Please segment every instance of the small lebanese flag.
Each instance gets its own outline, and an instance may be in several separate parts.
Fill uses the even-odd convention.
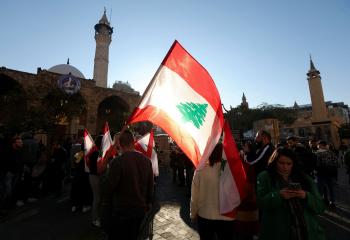
[[[223,146],[223,156],[220,179],[219,192],[220,214],[233,218],[235,215],[235,209],[241,202],[241,201],[245,196],[246,174],[235,142],[232,136],[231,131],[229,125],[227,121],[225,121],[224,129]]]
[[[114,153],[115,155],[115,150],[113,146],[113,142],[110,133],[108,122],[106,120],[103,131],[103,136],[101,144],[102,156],[98,158],[97,163],[97,172],[100,173],[101,173],[106,169],[108,161],[107,161]]]
[[[133,112],[126,123],[130,124],[143,121],[148,121],[162,128],[177,144],[189,158],[196,167],[200,168],[204,166],[206,161],[220,138],[223,126],[223,115],[220,97],[214,82],[210,75],[203,66],[199,63],[176,41],[175,41],[152,80],[143,94],[140,104]]]
[[[87,129],[84,129],[84,154],[85,170],[86,172],[90,172],[89,168],[90,164],[89,159],[90,155],[94,152],[99,150],[98,149],[97,146],[96,146],[94,141],[89,133]]]
[[[142,153],[146,156],[151,160],[153,172],[154,176],[159,176],[158,159],[157,154],[154,148],[155,144],[154,139],[154,132],[152,128],[151,132],[146,134],[140,138],[135,141],[134,145],[136,150]]]

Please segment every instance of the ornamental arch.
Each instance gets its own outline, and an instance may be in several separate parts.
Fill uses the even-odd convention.
[[[91,135],[96,135],[102,132],[103,127],[106,120],[108,121],[111,132],[117,132],[121,130],[121,128],[129,114],[140,101],[140,95],[137,93],[130,93],[115,89],[111,88],[104,88],[96,86],[92,88],[82,88],[81,92],[87,101],[86,127]]]
[[[129,106],[124,100],[117,96],[112,96],[105,98],[98,106],[97,114],[96,129],[102,131],[105,122],[107,121],[109,125],[110,131],[112,133],[119,132],[123,126],[130,111],[130,107]]]
[[[56,88],[52,88],[42,100],[41,106],[42,110],[46,113],[45,115],[47,119],[51,124],[51,128],[52,132],[56,139],[64,139],[68,135],[82,135],[82,131],[78,131],[82,129],[78,127],[86,125],[86,101],[84,97],[78,92],[74,94],[67,94]]]

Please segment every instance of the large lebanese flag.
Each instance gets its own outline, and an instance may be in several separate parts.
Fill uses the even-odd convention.
[[[235,142],[231,133],[229,125],[227,121],[225,121],[224,129],[223,146],[222,166],[221,170],[219,190],[220,213],[230,217],[234,217],[235,213],[235,209],[241,202],[241,201],[245,196],[246,174]]]
[[[152,128],[151,132],[146,134],[135,141],[134,145],[136,150],[139,151],[149,158],[151,160],[153,172],[154,176],[159,176],[158,159],[157,154],[154,148],[155,144],[154,139],[154,132]]]
[[[128,124],[143,121],[148,121],[162,128],[177,144],[192,161],[197,168],[203,166],[219,139],[222,131],[223,123],[223,115],[220,97],[214,82],[210,75],[203,66],[199,63],[176,41],[175,41],[152,80],[145,91],[138,107],[134,110],[127,123]]]
[[[98,173],[102,173],[106,168],[108,160],[112,155],[116,155],[115,148],[114,150],[113,143],[110,133],[108,122],[106,120],[103,131],[103,135],[101,144],[102,156],[98,158],[97,163],[97,171]]]
[[[89,159],[90,155],[94,152],[99,150],[98,149],[97,146],[96,146],[94,141],[89,133],[87,129],[84,129],[84,154],[85,170],[86,172],[90,172],[89,168],[90,164]]]

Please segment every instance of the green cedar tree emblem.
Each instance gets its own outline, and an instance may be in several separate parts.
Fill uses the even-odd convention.
[[[207,113],[207,110],[208,104],[198,104],[190,102],[185,102],[187,103],[181,103],[176,106],[182,114],[182,119],[186,122],[192,122],[197,129],[198,129],[203,125],[205,117]]]

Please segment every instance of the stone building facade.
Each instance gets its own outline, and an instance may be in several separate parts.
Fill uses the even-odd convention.
[[[286,138],[289,136],[296,136],[302,139],[307,139],[314,138],[320,140],[325,140],[330,143],[337,147],[341,144],[339,135],[338,130],[342,124],[346,124],[349,123],[349,110],[347,105],[342,102],[334,103],[328,100],[325,104],[327,112],[327,117],[328,121],[321,123],[314,123],[312,116],[312,104],[303,105],[299,105],[295,104],[293,108],[297,111],[297,118],[293,124],[289,125],[280,125],[280,138]]]
[[[274,143],[278,143],[280,140],[284,140],[290,136],[294,136],[300,140],[308,140],[313,138],[317,140],[324,140],[331,144],[337,148],[341,145],[341,140],[338,131],[342,124],[349,124],[349,106],[341,102],[334,103],[330,101],[325,101],[322,85],[320,72],[316,68],[311,58],[310,59],[310,68],[306,75],[310,92],[311,104],[299,105],[295,102],[294,106],[289,108],[294,109],[297,115],[295,121],[291,124],[284,124],[280,122],[276,123],[277,119],[264,119],[254,122],[253,131],[249,132],[249,137],[253,138],[258,130],[263,129],[270,132]],[[246,101],[245,96],[243,95],[241,107]]]
[[[85,102],[84,106],[85,110],[82,114],[57,121],[60,130],[57,134],[66,136],[70,136],[74,138],[81,136],[85,127],[93,136],[101,132],[104,122],[108,120],[111,130],[118,131],[120,126],[128,115],[139,102],[140,96],[138,92],[126,92],[111,88],[98,87],[94,80],[75,78],[81,82],[79,93]],[[18,84],[20,88],[16,88],[19,94],[25,95],[26,107],[30,109],[37,108],[45,108],[44,102],[49,93],[58,89],[58,80],[64,75],[44,70],[38,69],[37,74],[28,73],[0,67],[0,88],[5,88],[5,86],[13,86]],[[1,120],[0,125],[3,125],[5,118],[11,118],[11,116],[2,116],[0,111]],[[61,104],[69,104],[69,102],[64,102]],[[6,96],[5,92],[2,97]],[[58,107],[56,106],[49,106],[50,107]]]
[[[341,102],[334,103],[330,101],[325,102],[323,91],[320,72],[316,68],[311,58],[310,59],[310,68],[307,74],[307,78],[310,92],[311,104],[299,106],[296,102],[293,107],[297,113],[297,119],[292,125],[280,125],[281,138],[285,138],[288,136],[295,136],[306,139],[315,138],[318,140],[324,140],[334,145],[336,148],[340,146],[341,142],[338,131],[341,125],[349,123],[349,106]]]

